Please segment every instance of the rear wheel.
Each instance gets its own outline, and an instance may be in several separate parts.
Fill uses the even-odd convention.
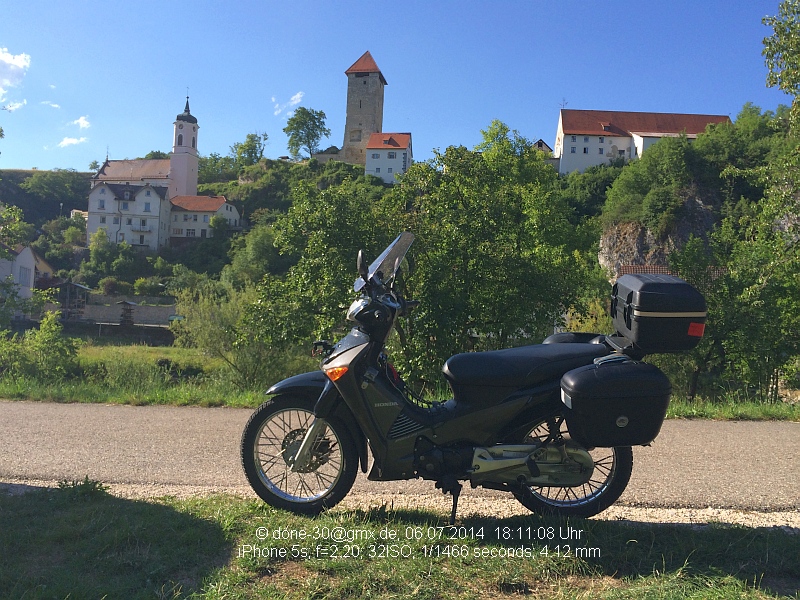
[[[241,441],[241,460],[248,481],[259,497],[272,506],[301,514],[314,515],[337,504],[351,489],[357,473],[358,451],[344,424],[336,419],[330,418],[312,446],[308,464],[300,471],[292,471],[290,465],[314,419],[312,400],[296,396],[283,396],[275,398],[259,407],[247,423]]]
[[[542,514],[554,514],[562,516],[591,517],[601,512],[613,504],[623,493],[630,479],[633,463],[633,454],[630,446],[609,448],[597,448],[588,452],[594,461],[594,471],[590,480],[586,483],[578,486],[566,487],[524,486],[514,493],[515,498],[531,511]],[[559,437],[568,438],[568,432],[562,420],[554,420],[536,425],[523,439],[524,444],[539,441],[543,443],[551,443]]]

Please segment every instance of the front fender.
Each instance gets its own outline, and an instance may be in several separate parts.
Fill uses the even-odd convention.
[[[315,371],[292,376],[275,384],[267,390],[266,394],[271,395],[287,393],[295,393],[307,396],[313,396],[316,400],[322,392],[328,380],[327,376],[321,371]]]
[[[309,397],[316,402],[320,399],[330,381],[322,371],[314,371],[290,377],[275,384],[267,390],[266,395],[287,394],[292,393]],[[346,403],[342,400],[335,388],[331,386],[336,398],[326,397],[324,404],[324,412],[332,415],[343,421],[355,442],[359,452],[360,461],[362,472],[366,472],[368,460],[368,447],[366,438]]]

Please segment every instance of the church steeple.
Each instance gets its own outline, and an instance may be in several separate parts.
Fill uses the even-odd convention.
[[[187,95],[184,112],[177,115],[174,123],[173,148],[170,157],[170,197],[188,195],[192,196],[197,194],[198,164],[197,142],[199,126],[196,118],[190,113],[189,99]]]

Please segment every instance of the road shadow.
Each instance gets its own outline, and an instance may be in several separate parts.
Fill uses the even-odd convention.
[[[555,552],[562,558],[575,561],[579,570],[615,579],[647,577],[657,574],[670,584],[674,580],[676,587],[690,580],[688,591],[695,585],[700,589],[712,582],[730,581],[744,589],[755,587],[768,593],[795,598],[800,597],[800,529],[788,527],[751,527],[719,523],[695,524],[654,523],[629,520],[611,521],[531,515],[498,519],[474,516],[458,520],[455,528],[450,528],[442,515],[422,510],[391,510],[383,506],[353,513],[355,519],[378,524],[390,523],[417,526],[424,532],[427,527],[442,528],[444,538],[439,542],[460,543],[462,539],[475,542],[482,546],[510,548],[531,547],[533,556],[540,556],[546,546],[550,556]],[[519,590],[534,589],[535,583],[521,581],[518,586]],[[484,537],[476,538],[478,530]]]
[[[163,504],[123,499],[109,495],[100,484],[86,480],[51,489],[16,485],[6,487],[0,496],[0,598],[128,598],[181,597],[199,590],[205,578],[228,561],[232,546],[218,523],[181,512]]]

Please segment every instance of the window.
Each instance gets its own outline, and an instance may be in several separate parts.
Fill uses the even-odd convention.
[[[604,125],[603,128],[604,131],[610,131],[610,125]]]
[[[376,167],[375,169],[375,173],[380,173],[380,167]]]
[[[31,269],[28,267],[19,267],[19,278],[18,283],[20,286],[29,287],[31,286]]]
[[[175,235],[182,235],[183,231],[183,229],[177,228],[173,228],[172,232],[174,236]]]
[[[149,197],[151,195],[151,191],[149,190],[147,190],[145,195]]]
[[[114,217],[113,218],[113,224],[116,225],[120,224],[120,218],[116,216]]]
[[[103,199],[99,199],[98,202],[98,210],[105,210],[105,200]]]
[[[600,155],[604,155],[604,148],[599,148],[599,153]]]
[[[147,219],[142,218],[140,222],[142,228],[147,226]]]
[[[151,212],[151,203],[149,202],[145,202],[144,207],[144,212]],[[149,195],[149,192],[148,193]]]
[[[101,188],[99,193],[102,195],[104,195],[106,193],[106,189],[105,188]]]
[[[372,153],[371,158],[374,159],[378,159],[380,158],[380,154],[378,153]]]
[[[577,136],[573,136],[575,135],[571,136],[571,142],[577,142]]]
[[[185,222],[189,220],[189,216],[188,214],[184,214],[183,217],[183,221]]]
[[[207,229],[204,228],[200,230],[201,234],[200,237],[202,238],[206,238],[207,236]]]
[[[192,148],[195,148],[196,140],[196,139],[194,136],[192,139],[192,145],[191,143]]]
[[[118,235],[118,241],[121,242],[125,241],[125,236],[124,232],[120,232]]]
[[[176,215],[173,215],[173,222],[177,222],[178,218],[178,217],[177,213]]]
[[[387,173],[392,173],[393,171],[392,167],[388,167],[390,168],[387,168]]]
[[[604,138],[605,137],[601,136],[599,138],[599,143],[602,144],[604,143]]]
[[[126,225],[131,226],[132,224],[132,218],[127,218],[126,221]]]
[[[584,154],[588,154],[588,147],[584,147],[583,150],[583,152]]]
[[[194,229],[187,229],[186,232],[186,237],[196,237],[196,230]]]
[[[139,237],[139,241],[140,245],[144,245],[145,243],[144,239],[145,237],[144,235],[140,235]]]
[[[198,215],[196,214],[195,213],[192,217],[192,221],[197,222],[198,220]]]
[[[584,143],[588,143],[589,142],[589,138],[590,137],[586,136],[585,135],[583,139]]]
[[[106,224],[106,218],[105,216],[101,216],[100,219],[100,223],[102,224]]]
[[[129,208],[129,202],[122,202],[122,210],[128,210]],[[127,196],[127,193],[126,194]]]
[[[388,158],[391,159],[396,159],[396,152],[388,152]]]
[[[184,145],[183,144],[183,135],[179,133],[178,138],[177,145],[180,146]]]
[[[570,153],[574,154],[575,152],[576,154],[576,147],[574,146],[572,146],[570,150]]]
[[[124,195],[125,200],[129,200],[130,198],[130,192],[125,190]]]
[[[209,215],[204,215],[203,218],[203,222],[205,223],[209,223]]]

